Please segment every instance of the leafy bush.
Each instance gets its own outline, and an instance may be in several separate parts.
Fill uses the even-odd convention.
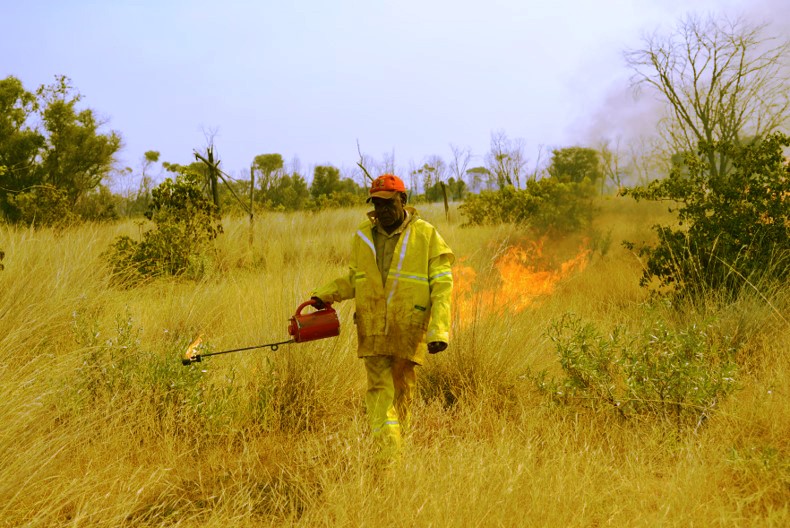
[[[585,323],[575,316],[567,315],[552,324],[547,336],[554,342],[564,378],[547,380],[545,371],[538,378],[540,388],[556,401],[568,404],[574,403],[595,408],[608,408],[623,418],[638,416],[658,417],[676,424],[678,428],[693,424],[700,425],[716,405],[735,388],[735,352],[728,339],[715,338],[703,328],[693,324],[679,330],[673,330],[661,322],[654,324],[640,335],[631,335],[619,327],[604,337],[592,323]]]
[[[157,227],[144,233],[141,241],[136,241],[127,236],[118,237],[105,256],[115,275],[121,279],[133,281],[163,275],[185,275],[194,279],[203,275],[212,240],[222,232],[219,216],[213,203],[202,194],[198,176],[191,173],[179,174],[174,182],[170,177],[152,191],[152,203],[145,215]]]
[[[336,208],[344,208],[358,206],[365,203],[365,196],[349,192],[341,191],[334,191],[327,195],[321,195],[315,198],[311,204],[310,208],[316,210],[320,210]]]
[[[687,156],[685,164],[675,166],[667,179],[654,181],[645,187],[637,187],[623,191],[637,199],[675,201],[678,205],[678,227],[655,225],[658,241],[656,245],[639,247],[639,255],[647,257],[641,284],[648,285],[656,278],[660,286],[672,286],[679,294],[700,294],[712,289],[734,293],[739,291],[746,281],[754,285],[759,279],[786,281],[790,272],[790,169],[783,156],[782,149],[790,144],[790,136],[775,134],[745,147],[736,147],[724,144],[702,145],[698,154]],[[707,161],[710,150],[723,151],[734,160],[734,169],[726,174],[713,177]],[[626,247],[633,248],[634,243],[626,243]]]
[[[0,187],[0,211],[8,222],[41,225],[63,226],[80,217],[72,212],[81,199],[94,190],[110,174],[116,154],[121,147],[121,137],[114,131],[100,132],[104,124],[91,109],[79,108],[83,98],[66,76],[57,75],[53,84],[40,87],[33,93],[27,91],[20,80],[10,76],[0,80],[0,157],[3,161],[3,183]]]
[[[72,314],[71,328],[75,341],[82,349],[81,364],[69,381],[68,390],[71,398],[61,402],[62,405],[70,405],[73,412],[104,406],[117,406],[119,400],[156,415],[158,425],[176,434],[185,434],[194,440],[199,439],[198,433],[216,432],[227,420],[227,416],[222,416],[221,406],[226,403],[219,395],[210,394],[214,389],[200,369],[185,369],[177,359],[186,346],[183,342],[173,343],[167,352],[147,350],[142,347],[140,336],[142,331],[128,311],[116,315],[114,327],[103,336],[97,324],[98,309],[80,308]]]
[[[110,221],[118,219],[117,205],[120,205],[120,197],[113,194],[107,186],[100,184],[97,188],[86,193],[77,203],[75,210],[81,219],[89,221],[100,222]]]
[[[35,186],[29,190],[8,196],[8,203],[16,209],[17,221],[30,226],[64,227],[78,220],[78,216],[72,212],[71,201],[66,190],[47,184]]]
[[[464,225],[489,225],[501,223],[521,224],[529,227],[541,234],[550,233],[565,233],[572,232],[587,226],[591,223],[594,213],[593,198],[595,194],[593,185],[589,181],[573,182],[562,182],[554,177],[528,181],[525,190],[516,190],[512,186],[508,186],[499,191],[484,191],[477,195],[470,195],[458,209],[468,219]]]

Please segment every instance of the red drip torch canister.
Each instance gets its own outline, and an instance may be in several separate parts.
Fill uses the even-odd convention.
[[[309,300],[298,306],[296,313],[291,317],[288,331],[297,343],[338,336],[340,331],[340,324],[338,316],[335,310],[331,307],[330,303],[325,303],[327,308],[306,314],[301,314],[302,310],[307,306],[313,306],[314,300]]]

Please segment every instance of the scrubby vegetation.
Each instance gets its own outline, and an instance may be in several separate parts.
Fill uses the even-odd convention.
[[[104,256],[114,276],[120,282],[135,283],[144,279],[161,275],[177,276],[185,275],[191,278],[198,278],[202,276],[211,253],[211,242],[223,231],[216,206],[203,195],[197,175],[186,172],[177,176],[174,180],[169,178],[152,191],[152,201],[144,216],[153,222],[154,228],[144,232],[139,242],[126,235],[119,236]]]
[[[677,209],[677,221],[672,225],[655,225],[658,242],[641,246],[638,253],[647,260],[641,283],[648,284],[655,280],[659,286],[671,286],[676,293],[699,295],[712,292],[727,292],[733,294],[763,282],[786,282],[790,275],[790,168],[783,154],[783,147],[790,145],[790,137],[778,133],[743,147],[726,144],[702,144],[699,153],[686,156],[684,163],[675,165],[668,178],[655,180],[649,185],[624,191],[637,199],[671,202],[670,211]],[[723,174],[711,170],[708,159],[726,155],[733,165],[733,169]],[[632,241],[627,247],[634,248]]]
[[[355,353],[353,302],[339,305],[343,331],[337,338],[215,357],[184,367],[180,359],[198,334],[208,352],[283,340],[291,311],[318,285],[347,271],[348,238],[364,215],[365,181],[329,165],[315,166],[309,186],[297,158],[287,164],[277,152],[254,156],[247,181],[222,173],[211,145],[190,164],[160,163],[172,177],[154,185],[158,151],[145,152],[137,189],[118,196],[106,188],[122,138],[99,122],[64,75],[30,94],[14,76],[0,80],[0,483],[0,526],[603,526],[787,526],[790,522],[790,320],[790,170],[785,155],[790,139],[776,132],[787,122],[788,82],[784,60],[790,45],[738,20],[689,16],[667,37],[646,37],[643,48],[625,53],[635,80],[663,98],[667,112],[659,130],[665,151],[620,157],[619,145],[556,147],[547,165],[528,170],[523,141],[495,131],[483,166],[469,168],[472,150],[452,146],[452,162],[433,155],[403,173],[415,202],[456,252],[451,346],[419,369],[419,392],[401,465],[384,469],[377,463],[362,405],[366,379]],[[395,161],[387,155],[374,172],[394,172]],[[671,160],[670,174],[655,170]]]
[[[513,223],[529,229],[538,234],[552,233],[566,235],[590,227],[594,213],[594,202],[595,194],[589,183],[561,182],[551,178],[527,182],[525,190],[518,190],[512,187],[507,187],[500,191],[484,191],[477,195],[470,195],[459,208],[467,220],[466,225],[493,225],[503,223]]]
[[[212,358],[186,368],[179,363],[187,345],[199,333],[212,351],[285,338],[288,316],[313,287],[345,271],[349,236],[365,210],[361,208],[304,214],[267,213],[267,239],[249,249],[247,220],[223,218],[224,234],[214,239],[216,259],[199,280],[183,281],[161,276],[131,289],[116,288],[101,256],[119,235],[136,236],[136,223],[85,225],[60,230],[5,227],[0,230],[5,269],[0,275],[0,425],[0,524],[11,526],[352,526],[369,525],[514,526],[666,525],[783,526],[788,523],[790,408],[787,322],[779,315],[790,310],[790,296],[785,284],[747,291],[734,299],[711,293],[697,300],[653,297],[638,284],[643,269],[632,253],[614,243],[606,252],[580,250],[581,237],[546,241],[541,260],[514,262],[530,280],[551,277],[555,286],[522,302],[490,303],[489,299],[504,298],[518,269],[503,269],[504,250],[529,244],[522,230],[510,225],[461,227],[458,212],[423,206],[420,213],[436,224],[459,257],[456,307],[451,347],[419,370],[419,396],[403,465],[395,471],[380,472],[372,454],[363,408],[364,371],[355,356],[351,303],[339,304],[342,327],[339,338]],[[598,201],[594,227],[617,240],[656,240],[649,226],[673,222],[663,205],[614,197]],[[581,254],[587,267],[560,265]]]

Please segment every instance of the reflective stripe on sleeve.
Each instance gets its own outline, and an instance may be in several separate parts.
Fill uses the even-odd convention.
[[[427,284],[429,281],[428,277],[425,275],[417,273],[402,273],[395,271],[390,271],[390,276],[395,277],[402,281],[420,284]]]
[[[446,280],[452,281],[452,272],[450,271],[445,271],[447,272],[442,272],[434,275],[429,278],[430,282],[436,281],[439,280],[444,281],[448,281]]]

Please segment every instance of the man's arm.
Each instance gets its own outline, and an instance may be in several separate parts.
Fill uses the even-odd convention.
[[[453,283],[451,267],[452,255],[444,253],[429,260],[429,283],[431,303],[431,315],[427,333],[426,340],[429,344],[429,351],[435,353],[445,349],[449,339],[449,331],[451,320],[451,303]],[[446,345],[443,349],[440,345],[432,345],[432,343],[442,343]]]
[[[350,268],[348,277],[340,277],[318,288],[310,293],[311,297],[316,297],[325,302],[337,302],[348,299],[353,298],[355,294],[354,279],[356,272],[356,268]]]
[[[352,243],[351,260],[349,267],[349,272],[347,276],[338,278],[318,288],[310,293],[311,297],[316,297],[325,302],[338,302],[344,300],[353,298],[355,295],[355,278],[357,270],[356,243],[356,237]]]

